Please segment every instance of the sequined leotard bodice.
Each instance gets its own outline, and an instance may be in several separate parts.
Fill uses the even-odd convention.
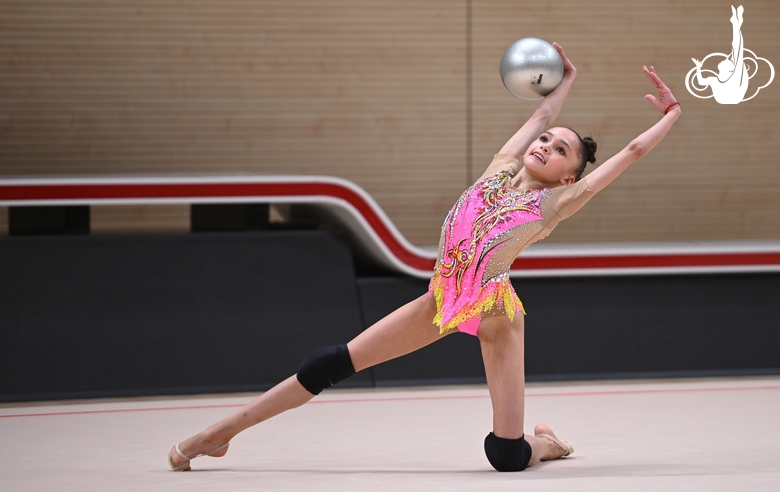
[[[508,272],[514,258],[530,244],[547,236],[557,223],[581,207],[592,195],[584,178],[575,184],[549,189],[519,190],[511,188],[510,181],[514,174],[511,169],[504,169],[480,180],[465,191],[450,211],[443,224],[438,257],[428,291],[435,298],[438,310],[434,322],[443,332],[456,327],[461,331],[476,335],[483,314],[499,309],[513,319],[515,313],[523,311],[522,303],[516,294],[509,279]],[[493,162],[502,161],[509,167],[516,167],[520,164],[517,156],[498,155]]]

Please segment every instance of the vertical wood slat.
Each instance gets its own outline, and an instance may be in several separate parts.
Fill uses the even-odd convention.
[[[4,207],[0,206],[0,236],[7,236],[9,232],[8,215],[8,207]]]
[[[661,0],[645,5],[603,0],[583,4],[570,0],[539,4],[492,0],[471,0],[471,156],[468,152],[467,1],[437,0],[431,2],[274,0],[257,1],[97,0],[5,0],[0,9],[0,176],[232,173],[333,174],[365,186],[413,244],[435,244],[442,218],[465,186],[469,158],[476,176],[536,105],[513,98],[500,83],[497,60],[512,40],[530,35],[561,42],[580,71],[558,122],[597,137],[600,163],[658,119],[642,96],[653,89],[640,73],[641,64],[654,64],[683,104],[683,116],[664,142],[553,234],[547,241],[612,241],[780,238],[780,166],[775,162],[780,146],[780,82],[775,82],[753,100],[732,107],[694,98],[684,88],[683,77],[693,65],[689,58],[730,50],[729,2]],[[744,45],[780,67],[780,9],[774,1],[760,0],[745,6]]]

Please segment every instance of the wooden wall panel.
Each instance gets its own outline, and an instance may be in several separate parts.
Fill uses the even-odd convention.
[[[543,4],[503,0],[364,1],[352,0],[226,0],[216,3],[203,0],[0,0],[0,176],[236,173],[337,175],[357,182],[372,194],[403,233],[416,245],[435,245],[442,219],[455,199],[536,105],[513,98],[500,83],[497,61],[512,40],[530,35],[561,42],[578,67],[580,74],[558,122],[597,136],[602,161],[659,118],[642,96],[652,89],[640,71],[642,64],[654,64],[683,103],[684,115],[661,146],[635,166],[547,240],[567,242],[766,239],[780,238],[780,121],[780,80],[763,90],[756,99],[732,107],[694,98],[684,88],[683,77],[692,66],[691,58],[730,49],[730,3],[720,0],[660,0],[643,4],[599,0],[585,4],[571,0]],[[746,46],[780,67],[780,3],[758,0],[746,6],[744,32]],[[470,39],[472,92],[467,92]]]
[[[478,0],[473,7],[474,109],[474,166],[476,175],[537,104],[516,99],[503,87],[497,69],[503,49],[516,39],[531,36],[560,42],[578,69],[578,77],[556,124],[576,128],[582,135],[593,134],[599,143],[598,162],[606,160],[652,124],[661,116],[642,97],[653,89],[640,70],[643,64],[653,65],[682,103],[683,115],[666,139],[650,154],[637,163],[583,209],[555,231],[547,241],[573,242],[780,239],[780,120],[780,81],[775,81],[752,100],[736,105],[720,105],[712,99],[696,99],[685,89],[684,76],[694,66],[690,58],[731,50],[730,2],[697,0],[683,3],[671,0],[637,3],[603,0],[584,3],[570,0],[547,3],[522,3],[505,0]],[[780,67],[780,3],[766,0],[747,3],[742,30],[746,47]],[[769,74],[764,65],[755,80]]]
[[[0,236],[7,236],[9,231],[8,226],[8,207],[0,207]]]
[[[94,234],[160,233],[185,232],[190,232],[190,206],[185,204],[175,205],[148,205],[94,206],[90,207],[90,232]]]
[[[413,243],[435,243],[443,217],[466,183],[465,3],[460,0],[413,1],[305,0],[246,1],[104,0],[8,0],[0,2],[0,65],[4,74],[0,83],[0,171],[1,175],[226,173],[325,174],[349,178],[368,190]]]

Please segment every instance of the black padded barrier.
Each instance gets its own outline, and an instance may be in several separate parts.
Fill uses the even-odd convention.
[[[513,282],[526,307],[526,370],[531,378],[554,379],[632,377],[742,375],[780,373],[780,312],[776,309],[780,283],[780,273],[755,274],[678,275],[526,279]]]
[[[294,373],[301,361],[315,348],[345,342],[393,310],[427,292],[427,281],[402,277],[356,277],[350,247],[330,232],[312,230],[117,236],[33,236],[0,238],[0,401],[263,390]],[[687,275],[514,279],[515,288],[526,306],[526,372],[529,380],[760,374],[780,374],[780,315],[776,309],[780,273],[756,274]],[[458,332],[417,352],[359,373],[338,387],[484,382],[478,339]]]
[[[194,204],[190,206],[190,215],[191,219],[190,228],[192,232],[242,231],[253,230],[266,230],[270,228],[269,215],[269,205],[260,203],[250,204],[237,203],[235,204]]]
[[[653,377],[679,377],[780,374],[780,312],[776,308],[780,284],[780,273],[760,274],[723,274],[513,279],[513,284],[525,306],[526,376],[531,381]],[[375,368],[376,385],[440,383],[485,381],[478,342],[475,337],[458,332],[418,352]],[[397,278],[359,280],[367,321],[375,320],[426,291],[427,281]]]
[[[8,233],[12,236],[35,235],[68,234],[90,234],[90,206],[13,206],[8,208]]]
[[[318,346],[348,341],[363,329],[350,249],[331,235],[316,231],[292,231],[146,236],[65,236],[0,238],[0,338],[0,399],[7,401],[39,399],[210,392],[265,389],[294,373],[302,360]],[[344,385],[370,385],[370,373],[353,376]]]

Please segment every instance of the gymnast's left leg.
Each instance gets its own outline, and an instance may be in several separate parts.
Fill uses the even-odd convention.
[[[417,350],[445,336],[433,322],[436,311],[435,301],[431,297],[423,296],[398,309],[364,331],[347,344],[322,348],[311,354],[302,364],[297,374],[286,379],[227,417],[177,445],[169,453],[169,463],[174,470],[189,470],[189,460],[200,455],[219,457],[226,454],[229,441],[240,432],[283,412],[303,405],[324,389],[363,369]]]

